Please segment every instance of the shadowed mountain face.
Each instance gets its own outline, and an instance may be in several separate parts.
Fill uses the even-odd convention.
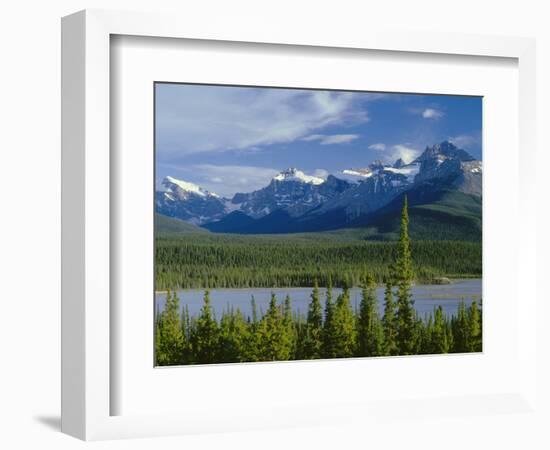
[[[349,225],[350,228],[369,228],[371,232],[371,238],[388,239],[398,238],[399,233],[403,196],[407,196],[410,222],[409,229],[411,236],[416,239],[447,240],[481,241],[482,231],[482,201],[481,197],[446,188],[435,190],[431,186],[421,185],[398,196],[387,205],[373,213],[358,218]]]
[[[321,178],[307,175],[294,167],[277,174],[265,188],[248,193],[238,193],[228,200],[190,183],[168,177],[163,182],[163,191],[157,192],[157,213],[199,225],[213,232],[238,233],[282,233],[331,230],[342,228],[359,227],[370,228],[374,233],[391,234],[396,212],[402,203],[404,195],[408,197],[412,215],[418,218],[418,231],[427,236],[432,229],[437,238],[480,239],[481,233],[482,163],[447,141],[427,148],[417,159],[407,164],[400,158],[392,166],[376,161],[364,168],[353,168]]]

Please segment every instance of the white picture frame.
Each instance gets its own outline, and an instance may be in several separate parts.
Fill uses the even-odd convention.
[[[64,18],[62,24],[62,125],[62,210],[62,431],[85,440],[155,436],[202,432],[302,425],[373,416],[372,405],[346,402],[323,405],[307,403],[302,406],[278,404],[275,411],[235,411],[223,405],[208,414],[197,414],[193,412],[113,415],[112,399],[118,387],[112,376],[113,359],[119,356],[112,346],[117,324],[113,321],[110,299],[114,289],[111,277],[112,238],[111,189],[113,177],[110,152],[112,143],[110,109],[112,105],[111,78],[111,36],[138,36],[246,43],[295,45],[304,48],[329,48],[334,52],[347,49],[364,49],[388,52],[406,52],[415,55],[438,54],[517,59],[519,88],[518,103],[518,141],[519,175],[512,185],[522,202],[517,204],[517,211],[522,218],[518,235],[509,245],[518,262],[516,272],[525,298],[517,315],[517,349],[520,366],[512,388],[486,397],[479,393],[461,398],[441,397],[411,400],[410,411],[424,408],[427,402],[434,402],[444,415],[446,410],[463,414],[494,413],[504,406],[520,413],[536,407],[536,318],[529,314],[536,309],[536,286],[529,287],[530,274],[535,273],[536,236],[532,231],[535,227],[534,184],[528,175],[535,157],[535,45],[532,39],[426,33],[422,34],[380,31],[349,30],[339,34],[284,31],[257,23],[235,28],[227,23],[205,24],[193,22],[192,18],[167,15],[88,10]],[[254,365],[261,376],[268,377],[276,370],[275,365]],[[388,414],[391,406],[378,399],[376,405]],[[405,360],[393,359],[395,368]]]

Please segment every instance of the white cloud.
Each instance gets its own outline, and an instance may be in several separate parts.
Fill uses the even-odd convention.
[[[301,139],[301,140],[306,141],[310,141],[321,140],[323,139],[325,135],[319,134],[314,134],[312,135],[306,136],[302,138]]]
[[[409,146],[401,144],[393,145],[390,150],[388,162],[393,162],[400,158],[406,163],[412,162],[415,158],[419,156],[421,150],[418,150]]]
[[[357,94],[345,92],[311,91],[284,89],[237,88],[233,87],[160,84],[157,88],[156,97],[156,129],[157,145],[162,154],[163,160],[169,159],[171,155],[182,155],[203,152],[217,152],[230,150],[249,151],[258,146],[295,141],[322,129],[327,126],[344,123],[361,123],[369,120],[364,107],[359,107],[359,98]],[[355,139],[354,135],[335,135],[332,139],[327,136],[325,143],[339,143]]]
[[[480,136],[464,135],[459,135],[457,136],[448,138],[448,141],[460,148],[465,149],[477,144],[480,142]]]
[[[386,145],[383,143],[376,143],[368,146],[368,149],[378,151],[383,151],[386,149]]]
[[[327,145],[342,144],[351,142],[359,138],[359,135],[355,134],[340,134],[330,135],[318,134],[314,134],[302,138],[301,140],[306,141],[319,141],[321,145]]]
[[[431,108],[427,108],[422,111],[422,117],[428,119],[438,119],[444,116],[443,112],[439,110]]]

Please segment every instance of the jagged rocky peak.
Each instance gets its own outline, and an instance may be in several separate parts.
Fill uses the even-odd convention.
[[[420,171],[415,180],[416,183],[433,182],[441,183],[445,182],[448,186],[456,190],[469,194],[481,196],[482,192],[482,162],[476,159],[466,151],[459,148],[451,142],[445,141],[440,144],[428,147],[416,161],[420,163]]]
[[[405,161],[401,158],[398,158],[393,165],[393,168],[399,169],[406,165]]]
[[[323,178],[307,175],[302,171],[296,168],[292,167],[281,172],[274,177],[273,176],[273,180],[278,181],[292,181],[305,183],[312,184],[316,185],[321,184],[325,181]]]
[[[370,169],[373,171],[381,170],[384,169],[385,165],[384,164],[381,160],[375,160],[369,165],[369,169]]]
[[[462,161],[471,161],[476,159],[464,150],[459,148],[452,143],[448,141],[443,141],[442,143],[431,146],[427,146],[425,150],[419,158],[416,160],[420,162],[430,159],[434,159],[442,162],[446,159],[456,159]]]

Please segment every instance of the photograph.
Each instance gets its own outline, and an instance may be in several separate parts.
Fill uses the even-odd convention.
[[[155,290],[153,294],[154,322],[154,366],[176,366],[473,353],[482,352],[482,190],[483,96],[315,89],[290,87],[246,86],[158,82],[154,83],[154,244]]]

